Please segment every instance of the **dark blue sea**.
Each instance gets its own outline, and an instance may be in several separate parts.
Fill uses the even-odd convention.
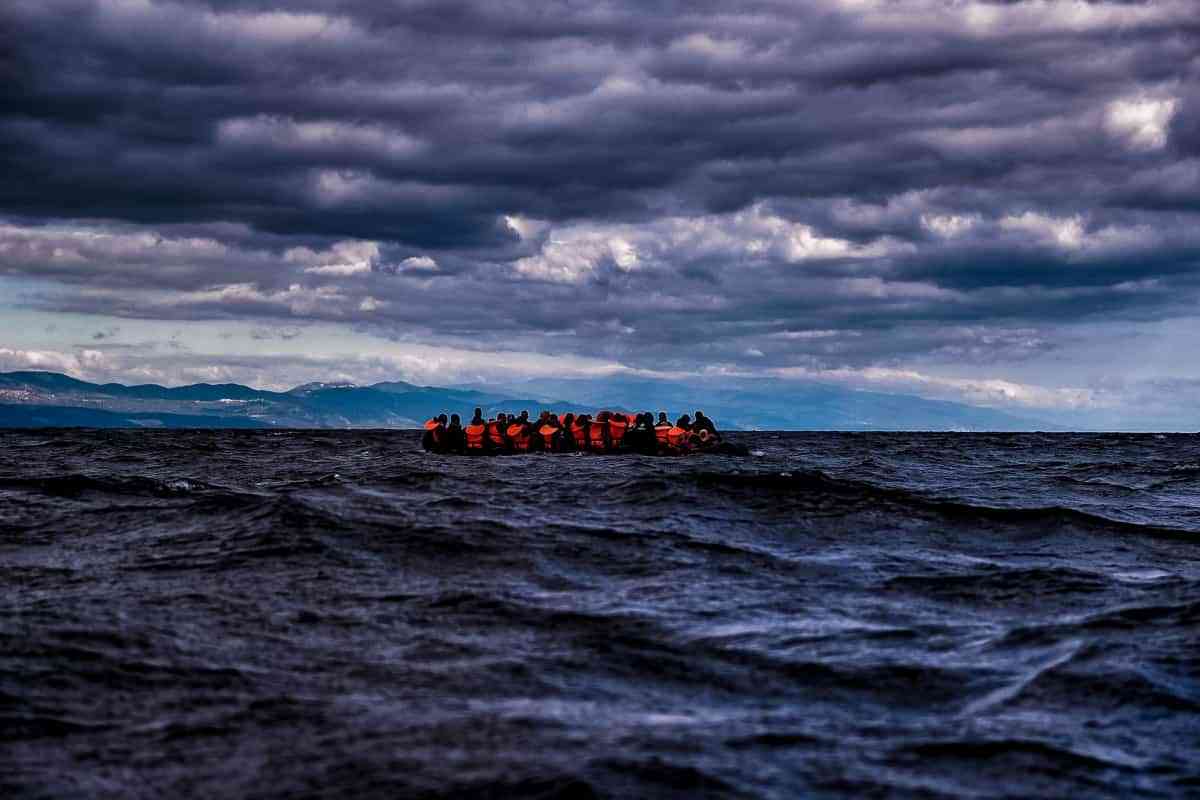
[[[27,431],[0,435],[0,798],[245,798],[1029,797],[1200,797],[1200,438],[1180,435],[734,434],[751,457],[528,456],[479,459],[422,454],[415,432]]]

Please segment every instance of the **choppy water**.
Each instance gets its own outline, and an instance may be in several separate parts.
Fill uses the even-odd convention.
[[[412,432],[37,432],[0,434],[0,795],[20,797],[402,797],[1193,796],[1200,795],[1200,440],[1187,436],[743,434],[754,458],[533,456],[472,460],[425,455]]]

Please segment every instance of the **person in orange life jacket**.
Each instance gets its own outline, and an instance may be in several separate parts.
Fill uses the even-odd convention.
[[[569,412],[563,416],[562,421],[559,442],[560,451],[565,452],[575,452],[577,449],[577,442],[572,430],[575,424],[575,417],[573,413]]]
[[[526,453],[531,449],[533,432],[528,420],[528,411],[522,411],[519,417],[510,422],[506,432],[514,453]]]
[[[659,449],[664,449],[668,446],[667,439],[668,433],[673,426],[669,421],[665,412],[660,412],[658,421],[654,426],[657,441]]]
[[[431,419],[424,423],[424,432],[422,438],[422,448],[428,452],[444,452],[446,437],[446,425],[447,419],[445,413]]]
[[[495,420],[488,421],[487,428],[487,437],[492,453],[505,453],[510,451],[506,430],[508,426],[508,422],[507,415],[503,412],[499,412]]]
[[[505,434],[505,428],[509,427],[508,417],[504,416],[504,411],[500,411],[495,420],[488,420],[484,435],[487,440],[487,451],[493,453],[499,453],[508,452],[509,446],[509,441]]]
[[[479,454],[490,452],[490,445],[487,434],[487,422],[483,419],[482,409],[477,407],[469,424],[464,428],[465,444],[465,449],[468,454]]]
[[[575,419],[569,430],[570,434],[574,441],[576,450],[580,452],[587,452],[589,449],[589,440],[590,416],[586,414],[579,414]]]
[[[543,450],[543,441],[540,432],[541,428],[546,425],[551,415],[548,411],[543,410],[539,414],[538,418],[530,424],[530,432],[531,436],[530,451],[539,452]]]
[[[608,422],[608,429],[610,441],[610,449],[615,450],[620,449],[623,443],[624,437],[630,426],[630,422],[624,414],[619,412],[615,412],[610,415]]]
[[[536,432],[535,438],[538,442],[538,449],[544,452],[552,453],[561,451],[561,427],[558,418],[551,414],[546,414],[541,420]]]
[[[589,450],[595,453],[607,453],[611,448],[611,443],[609,423],[610,411],[601,411],[590,423],[588,432]]]
[[[691,419],[685,414],[678,419],[674,427],[669,430],[667,436],[669,452],[676,453],[682,453],[687,451],[689,444],[689,440],[691,425]]]

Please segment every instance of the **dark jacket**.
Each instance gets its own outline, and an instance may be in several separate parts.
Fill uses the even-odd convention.
[[[451,423],[446,429],[446,441],[445,452],[460,454],[466,452],[466,440],[465,433],[461,425]]]

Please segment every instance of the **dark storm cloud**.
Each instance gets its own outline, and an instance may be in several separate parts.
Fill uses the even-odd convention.
[[[1052,327],[1077,320],[1172,313],[1194,299],[1200,266],[1200,95],[1195,91],[1200,32],[1192,3],[821,2],[812,4],[683,2],[163,2],[144,0],[15,0],[0,8],[0,69],[7,89],[0,101],[0,275],[39,280],[33,303],[48,308],[163,318],[254,318],[274,331],[304,320],[338,320],[396,336],[446,338],[484,349],[496,343],[608,355],[634,365],[870,365],[933,353],[970,360],[1017,359],[1054,347]]]

